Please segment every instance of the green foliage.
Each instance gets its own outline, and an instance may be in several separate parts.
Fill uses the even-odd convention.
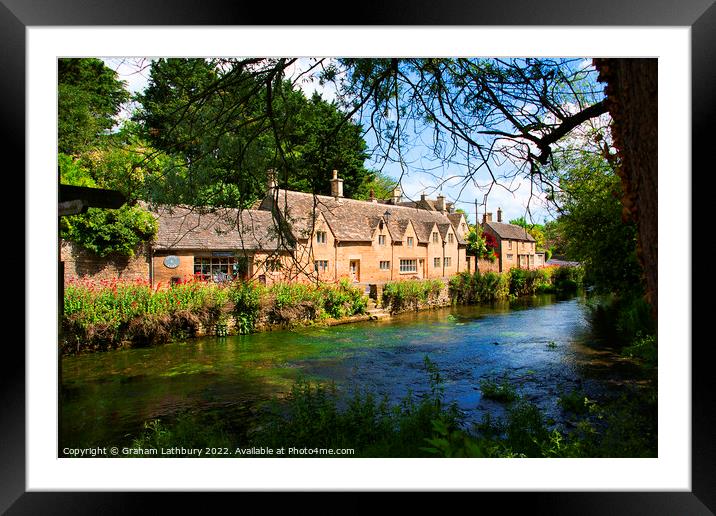
[[[277,449],[288,446],[299,448],[353,448],[355,457],[481,457],[510,458],[533,457],[655,457],[657,452],[656,415],[656,390],[651,388],[636,390],[598,404],[577,391],[561,396],[559,404],[577,418],[572,431],[549,427],[542,412],[535,404],[517,397],[508,406],[504,417],[494,418],[488,414],[470,431],[463,426],[463,416],[454,404],[445,404],[443,398],[443,379],[434,363],[426,356],[425,365],[429,386],[428,392],[418,399],[410,393],[395,406],[369,392],[341,393],[333,383],[327,385],[300,379],[281,400],[273,399],[249,429],[238,422],[200,417],[187,413],[167,421],[151,420],[133,441],[133,448],[207,447],[222,448],[248,447]]]
[[[567,293],[572,293],[584,285],[585,268],[581,266],[564,266],[554,268],[552,275],[552,283],[556,292]]]
[[[452,432],[459,430],[460,415],[455,405],[445,406],[442,401],[441,379],[432,362],[427,357],[425,362],[431,385],[430,393],[418,401],[409,393],[398,405],[390,407],[385,398],[379,400],[370,392],[356,392],[347,399],[341,398],[334,384],[326,386],[301,380],[296,383],[289,394],[281,403],[275,402],[262,419],[259,429],[253,434],[251,439],[255,446],[280,447],[290,443],[297,447],[340,448],[354,448],[357,457],[420,457],[433,455],[440,437],[439,431]]]
[[[612,294],[608,295],[593,295],[588,300],[588,305],[593,330],[597,333],[624,345],[630,345],[644,337],[656,334],[656,326],[651,314],[651,308],[643,297],[631,295],[622,296]]]
[[[639,338],[630,345],[625,347],[622,351],[623,355],[631,358],[635,358],[641,362],[646,368],[656,368],[658,361],[658,354],[657,337],[654,335],[649,335]]]
[[[203,451],[207,448],[219,451],[228,448],[232,450],[235,446],[235,438],[225,423],[220,419],[199,422],[197,415],[189,412],[181,413],[170,422],[154,419],[146,422],[140,435],[134,438],[129,448],[142,451],[151,450],[156,450],[157,456],[161,456],[161,451],[166,450],[180,448],[188,449],[197,448]],[[142,457],[142,454],[134,454],[130,451],[124,456],[129,457]],[[219,457],[223,455],[202,453],[202,457],[211,456]],[[178,454],[170,457],[194,457],[191,455],[184,455]]]
[[[595,402],[589,399],[583,391],[579,390],[574,390],[559,396],[558,403],[563,411],[572,413],[576,415],[585,415],[590,412],[590,408],[594,406]]]
[[[132,257],[142,243],[152,240],[156,234],[158,228],[156,220],[150,213],[140,207],[125,205],[115,210],[107,210],[95,208],[89,208],[85,214],[62,217],[60,221],[60,234],[63,239],[75,242],[98,255],[104,257],[114,254],[127,257]]]
[[[518,396],[515,387],[511,385],[507,378],[503,378],[499,383],[494,379],[485,379],[480,382],[480,388],[483,398],[505,403],[510,403],[518,399]]]
[[[478,303],[491,302],[507,298],[509,294],[509,280],[506,275],[492,272],[481,273],[479,270],[473,273],[463,272],[452,277],[449,284],[451,296],[454,302],[464,304],[474,304]]]
[[[252,333],[261,319],[270,324],[295,325],[314,322],[329,317],[339,318],[364,313],[367,303],[362,291],[345,281],[338,284],[300,284],[278,283],[266,288],[254,282],[213,283],[190,279],[164,288],[159,283],[154,290],[147,282],[92,281],[72,281],[65,286],[63,325],[67,337],[62,345],[64,352],[111,349],[125,342],[135,345],[146,345],[162,343],[172,339],[194,336],[200,323],[209,329],[218,325],[226,325],[230,313],[236,321],[235,331],[241,334]]]
[[[344,115],[334,104],[326,102],[318,94],[307,99],[301,91],[282,79],[278,60],[270,60],[264,73],[258,65],[251,69],[239,60],[197,59],[172,59],[158,59],[152,63],[148,88],[136,98],[142,106],[135,116],[145,136],[155,147],[181,159],[187,166],[171,168],[165,176],[166,189],[161,193],[163,202],[248,207],[265,194],[267,171],[274,168],[282,187],[300,191],[330,194],[330,170],[337,169],[344,180],[344,195],[351,197],[367,197],[369,188],[380,190],[384,177],[369,172],[363,165],[368,156],[360,125],[345,119]]]
[[[162,289],[160,284],[154,289],[145,281],[124,282],[114,280],[95,283],[88,281],[71,281],[65,286],[63,324],[65,339],[61,344],[63,353],[112,349],[127,343],[136,346],[157,344],[192,335],[196,332],[199,324],[210,326],[220,321],[229,300],[228,287],[219,284],[190,281]]]
[[[557,221],[564,239],[565,250],[569,258],[580,262],[585,268],[585,280],[599,292],[640,293],[642,289],[642,272],[636,254],[636,227],[634,223],[625,223],[622,219],[622,192],[620,179],[614,171],[610,162],[598,153],[577,150],[565,154],[556,165],[561,172],[560,181],[561,194],[557,197],[563,208],[563,214]]]
[[[266,290],[254,282],[236,282],[229,291],[229,298],[234,306],[234,314],[236,319],[237,329],[240,334],[246,334],[250,333],[254,330],[261,306],[261,299],[262,293]]]
[[[404,281],[389,282],[384,285],[381,303],[385,307],[389,306],[391,312],[397,312],[403,310],[417,310],[420,303],[427,303],[436,300],[440,292],[444,287],[444,283],[439,280],[406,280]]]
[[[367,301],[362,291],[358,288],[351,285],[346,279],[340,281],[337,285],[322,285],[321,289],[323,309],[329,317],[336,318],[340,318],[352,315],[364,313],[367,306]]]
[[[116,73],[104,65],[101,60],[92,58],[59,58],[58,63],[58,149],[60,153],[75,154],[92,146],[115,125],[115,117],[119,112],[122,104],[129,99],[129,94],[125,89],[125,84],[117,79]]]

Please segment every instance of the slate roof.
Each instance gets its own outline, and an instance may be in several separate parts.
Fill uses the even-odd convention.
[[[353,241],[360,242],[371,241],[376,219],[381,218],[387,209],[391,212],[388,228],[392,238],[397,241],[402,241],[409,220],[413,222],[419,241],[428,242],[433,223],[450,225],[451,221],[445,213],[401,205],[387,205],[383,203],[342,198],[337,199],[333,197],[279,189],[276,199],[272,196],[266,196],[259,207],[263,210],[270,210],[276,200],[280,212],[286,215],[295,236],[302,239],[309,238],[313,225],[314,211],[322,213],[334,233],[335,237],[341,241]],[[464,240],[458,237],[458,244],[465,244]]]
[[[447,216],[451,223],[452,223],[453,227],[457,228],[460,223],[461,219],[463,215],[462,213],[448,213]]]
[[[150,210],[159,223],[154,249],[193,250],[276,250],[280,248],[292,248],[288,242],[281,246],[272,213],[268,211],[252,210],[242,210],[239,218],[239,210],[224,208],[212,209],[180,206],[160,206]]]
[[[502,239],[507,239],[524,241],[535,242],[535,239],[523,228],[516,225],[491,221],[483,223],[489,227]]]

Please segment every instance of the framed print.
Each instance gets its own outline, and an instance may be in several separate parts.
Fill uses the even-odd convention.
[[[0,25],[5,52],[1,57],[6,78],[2,103],[8,149],[26,149],[24,156],[27,240],[24,272],[27,297],[25,350],[8,344],[2,380],[2,459],[0,463],[0,509],[13,514],[48,512],[92,513],[113,506],[132,511],[153,507],[160,498],[147,492],[280,491],[461,491],[555,514],[586,513],[711,514],[716,508],[714,493],[714,398],[706,346],[692,345],[692,268],[693,264],[691,190],[693,171],[712,168],[705,159],[714,111],[713,36],[716,32],[716,9],[710,1],[664,2],[657,5],[577,3],[566,7],[552,1],[539,5],[522,1],[482,6],[457,1],[438,4],[421,2],[401,10],[397,4],[374,5],[350,23],[317,22],[305,10],[291,7],[273,13],[258,4],[239,8],[210,2],[198,7],[188,2],[96,3],[1,0]],[[123,378],[122,367],[139,367],[124,361],[105,366],[106,376],[91,387],[101,393],[118,386],[109,410],[99,394],[63,417],[51,401],[59,399],[58,377],[74,373],[58,365],[56,342],[47,342],[55,332],[60,291],[55,258],[59,255],[55,207],[57,200],[57,64],[59,58],[132,58],[250,56],[328,57],[491,56],[525,57],[529,51],[538,56],[586,56],[594,58],[602,78],[609,75],[609,58],[644,58],[658,61],[658,142],[659,176],[658,233],[662,252],[658,261],[659,304],[658,455],[645,458],[484,458],[377,458],[255,457],[236,459],[179,455],[163,458],[76,458],[74,450],[98,450],[59,432],[60,424],[87,432],[86,413],[121,428],[127,418],[121,407],[141,386],[141,374]],[[449,222],[409,220],[401,228],[402,255],[376,254],[374,267],[355,247],[345,251],[345,279],[368,294],[376,278],[411,275],[428,280],[432,269],[465,266],[458,249],[464,243],[439,190],[422,194],[422,200]],[[147,261],[153,280],[168,285],[182,284],[182,273],[214,285],[256,272],[254,279],[268,288],[281,260],[262,263],[258,252],[242,256],[217,244],[197,250],[175,245],[152,249]],[[308,272],[326,276],[334,267],[334,282],[338,282],[338,242],[350,242],[354,213],[338,217],[356,187],[336,171],[326,179],[325,203],[336,202],[335,211],[322,213],[322,225],[309,240],[312,249],[334,246],[335,256],[314,254]],[[225,385],[183,385],[181,378],[189,369],[176,363],[162,374],[177,391],[164,391],[151,400],[155,405],[182,404],[201,390],[202,402],[219,398]],[[400,194],[377,209],[372,188],[365,198],[365,220],[375,218],[375,249],[397,241]],[[516,269],[529,267],[541,258],[524,250],[534,238],[513,239],[497,232],[492,239],[506,243],[497,263],[514,259]],[[455,255],[412,255],[414,248],[439,243],[455,246]],[[190,365],[212,375],[218,374],[205,356]],[[551,340],[538,351],[550,358],[559,344]],[[406,181],[403,192],[417,207],[420,190],[408,190]],[[145,355],[141,366],[151,372],[150,361],[173,358]],[[469,206],[463,213],[478,225],[477,207]],[[373,316],[381,306],[370,304],[364,312]],[[225,320],[211,324],[217,337]],[[283,371],[270,381],[293,378]],[[438,448],[448,441],[435,439],[428,444]],[[82,386],[82,371],[71,381]],[[269,188],[280,189],[268,173]],[[295,211],[302,202],[297,196],[292,206]],[[352,368],[368,367],[354,359]],[[502,331],[506,340],[517,332]],[[502,222],[502,206],[495,217]]]

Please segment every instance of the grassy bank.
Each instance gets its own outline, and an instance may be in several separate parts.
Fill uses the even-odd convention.
[[[542,269],[528,270],[515,268],[503,273],[488,272],[482,273],[478,271],[473,273],[465,272],[459,273],[450,280],[450,294],[453,302],[463,304],[472,304],[493,302],[514,297],[544,293],[573,293],[583,285],[584,272],[581,267],[547,267]]]
[[[153,288],[146,282],[105,281],[101,282],[76,281],[66,284],[64,300],[62,352],[66,354],[153,345],[184,338],[195,336],[200,329],[225,328],[230,320],[235,322],[234,332],[246,333],[275,326],[287,327],[318,322],[331,318],[337,319],[363,313],[366,307],[366,300],[361,290],[344,281],[336,284],[288,284],[280,283],[267,287],[253,282],[215,283],[192,280],[164,288]]]

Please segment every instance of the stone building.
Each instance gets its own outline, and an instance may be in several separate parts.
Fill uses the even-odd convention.
[[[403,201],[398,187],[390,199],[355,200],[343,197],[342,180],[334,170],[330,197],[281,189],[270,177],[265,197],[248,210],[224,209],[205,209],[183,206],[160,206],[153,211],[158,221],[158,235],[142,255],[132,261],[133,277],[143,274],[154,285],[165,285],[192,277],[219,281],[233,277],[251,278],[267,284],[279,281],[335,281],[345,278],[355,283],[377,284],[404,279],[447,278],[469,268],[466,255],[467,222],[463,214],[455,212],[441,195],[435,201],[422,196],[419,202]],[[99,263],[93,269],[121,277],[122,272]],[[65,269],[66,277],[83,276],[83,271],[70,264]]]
[[[544,252],[537,252],[535,240],[524,227],[502,222],[502,210],[498,207],[497,216],[497,221],[492,221],[492,213],[484,213],[482,227],[483,231],[494,236],[498,244],[497,257],[497,272],[506,272],[513,268],[532,269],[544,267],[545,263]]]

